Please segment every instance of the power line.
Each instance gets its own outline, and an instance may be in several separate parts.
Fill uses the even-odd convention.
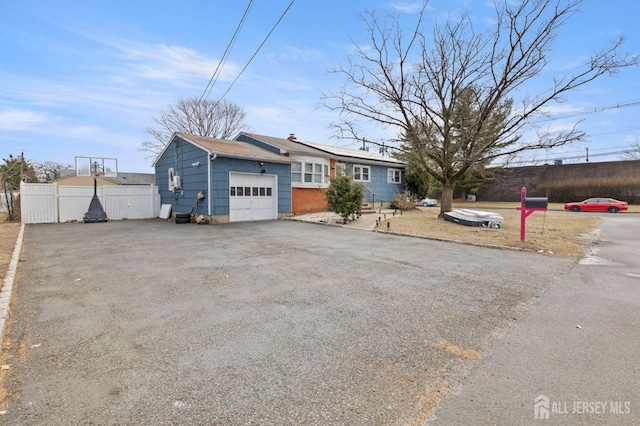
[[[535,123],[540,123],[558,120],[577,117],[590,114],[629,107],[640,106],[640,100],[634,100],[623,103],[620,103],[612,105],[601,107],[594,107],[592,111],[579,112],[553,118],[549,118],[537,120],[534,120]]]
[[[219,76],[224,65],[227,59],[244,24],[254,1],[255,0],[250,0],[240,21],[220,60],[212,76],[199,99],[199,102],[208,97]]]
[[[259,46],[249,60],[224,93],[220,97],[217,102],[218,104],[222,100],[231,89],[236,82],[243,73],[248,67],[252,61],[257,55],[268,39],[287,13],[293,4],[294,4],[295,0],[292,0],[280,17]]]
[[[630,129],[615,131],[601,133],[595,134],[588,134],[588,136],[602,136],[619,133],[624,133],[629,132],[636,131],[640,130],[640,128],[634,128]]]

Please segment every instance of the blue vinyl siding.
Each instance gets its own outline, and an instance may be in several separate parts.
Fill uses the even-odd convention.
[[[370,202],[374,201],[377,203],[381,201],[390,202],[394,200],[397,194],[403,191],[403,183],[388,183],[388,169],[402,169],[402,180],[404,180],[404,167],[397,167],[381,166],[355,162],[347,164],[349,174],[353,176],[353,165],[366,166],[370,168],[370,182],[361,182],[365,187],[364,202]]]
[[[207,180],[207,168],[208,156],[206,151],[192,144],[177,138],[172,143],[165,151],[162,156],[156,163],[156,183],[159,189],[162,204],[172,204],[172,212],[190,212],[195,204],[197,193],[202,190],[206,191],[204,196],[209,198]],[[168,187],[168,168],[174,168],[174,174],[181,176],[182,190],[171,192]],[[207,214],[207,198],[197,206],[196,213]],[[195,167],[191,164],[199,162],[199,166]]]
[[[266,175],[277,175],[278,209],[278,213],[291,213],[291,187],[290,164],[285,164],[264,162],[264,166],[259,166],[261,162],[221,157],[219,157],[212,162],[212,174],[214,198],[212,207],[213,211],[213,215],[229,215],[229,173],[232,172],[260,174],[263,168]]]

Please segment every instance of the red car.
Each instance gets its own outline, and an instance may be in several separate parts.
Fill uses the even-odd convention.
[[[598,211],[602,212],[607,211],[611,213],[616,213],[619,211],[623,211],[628,209],[628,203],[609,198],[590,198],[580,202],[576,202],[566,203],[563,208],[574,212],[587,211]]]

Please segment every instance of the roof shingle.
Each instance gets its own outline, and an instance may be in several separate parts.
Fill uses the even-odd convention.
[[[270,162],[287,163],[292,162],[283,155],[279,155],[251,144],[239,141],[232,141],[193,135],[185,133],[176,133],[177,136],[198,146],[212,153],[223,156],[244,159]]]

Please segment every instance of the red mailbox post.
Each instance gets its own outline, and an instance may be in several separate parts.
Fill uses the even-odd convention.
[[[548,203],[548,198],[543,198],[539,197],[533,198],[526,198],[526,187],[521,187],[521,207],[515,208],[521,212],[520,237],[521,241],[525,241],[526,227],[526,218],[534,212],[537,211],[547,211]]]

